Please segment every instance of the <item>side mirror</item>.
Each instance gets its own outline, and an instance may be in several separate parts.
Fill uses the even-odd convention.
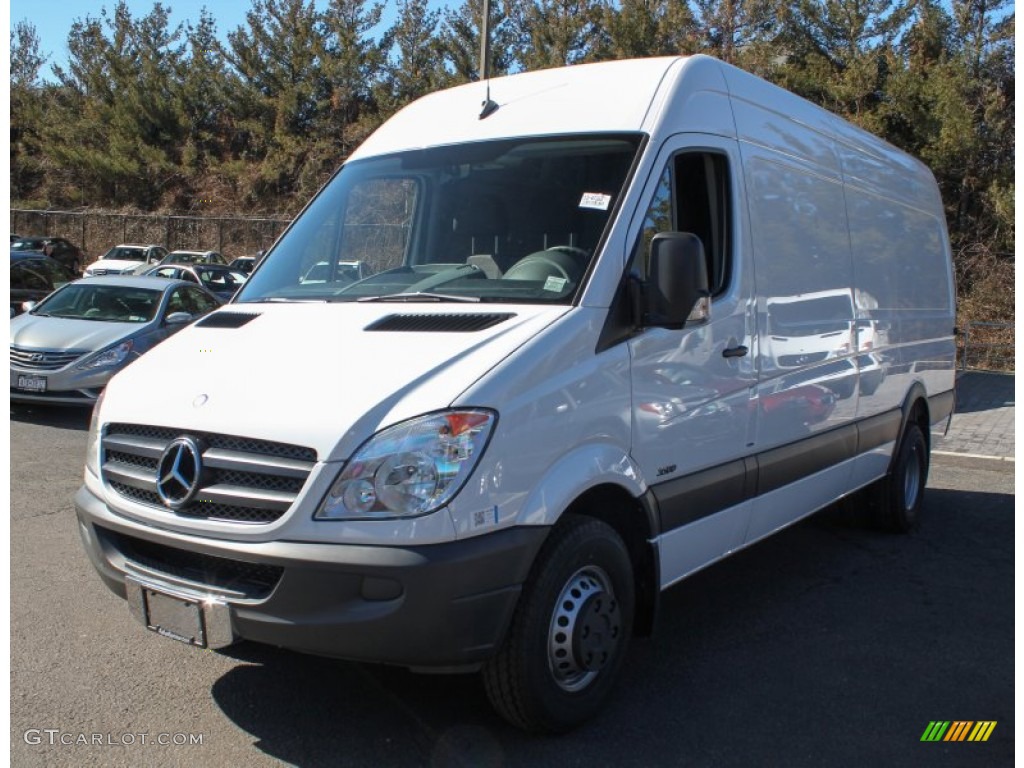
[[[165,323],[168,325],[177,325],[186,324],[192,321],[192,315],[186,312],[175,312],[168,315],[165,319]]]
[[[708,319],[710,312],[710,291],[703,245],[700,239],[692,233],[678,232],[663,232],[655,235],[651,242],[648,263],[648,273],[644,288],[644,311],[642,315],[642,325],[646,327],[663,327],[669,329],[681,329],[689,322],[702,322]]]

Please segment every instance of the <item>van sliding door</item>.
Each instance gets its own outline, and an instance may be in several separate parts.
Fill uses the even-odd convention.
[[[631,355],[633,453],[659,503],[662,525],[660,540],[662,586],[666,586],[741,544],[746,526],[748,486],[744,453],[752,436],[753,418],[751,394],[756,381],[752,302],[752,276],[747,259],[748,246],[735,142],[704,135],[683,135],[668,141],[662,151],[631,230],[632,264],[643,274],[650,240],[657,232],[679,231],[697,234],[704,247],[713,296],[710,322],[677,331],[651,327],[629,341]]]

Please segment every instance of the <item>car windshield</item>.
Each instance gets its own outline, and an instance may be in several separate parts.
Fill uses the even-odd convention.
[[[24,250],[42,250],[45,246],[45,240],[41,239],[25,239],[13,242],[10,246],[11,250],[23,251]]]
[[[237,301],[473,301],[569,303],[583,282],[626,181],[640,142],[640,135],[625,135],[509,140],[447,146],[356,161],[344,167],[295,222],[239,292]]]
[[[53,294],[32,310],[33,315],[115,322],[143,323],[154,319],[163,293],[156,290],[130,286],[98,285],[87,282],[78,282],[68,285]]]
[[[226,288],[234,289],[246,282],[247,276],[241,272],[222,269],[197,268],[196,272],[204,286],[210,289],[217,290],[222,290]]]
[[[123,247],[114,247],[104,254],[102,259],[136,261],[141,262],[145,260],[145,249],[141,248]]]

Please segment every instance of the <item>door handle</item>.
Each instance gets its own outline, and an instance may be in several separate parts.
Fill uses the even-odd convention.
[[[723,357],[728,358],[742,357],[748,355],[748,347],[741,345],[724,348],[722,354]]]

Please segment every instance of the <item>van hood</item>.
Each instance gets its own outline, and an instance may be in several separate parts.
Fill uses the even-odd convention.
[[[450,406],[463,391],[521,345],[571,309],[565,306],[486,304],[475,307],[392,303],[352,304],[231,304],[181,331],[115,375],[108,385],[100,416],[101,423],[124,422],[272,440],[316,449],[318,460],[343,460],[374,432],[402,420]]]

